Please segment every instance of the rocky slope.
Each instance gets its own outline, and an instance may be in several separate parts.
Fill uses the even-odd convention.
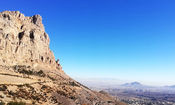
[[[72,79],[63,72],[58,60],[56,62],[54,55],[49,47],[49,37],[45,31],[42,23],[42,19],[40,15],[35,15],[31,17],[26,17],[18,11],[5,11],[0,13],[0,102],[3,102],[7,103],[11,101],[22,101],[27,104],[46,105],[124,105],[126,104],[116,101],[114,98],[103,92],[96,92],[91,90],[77,82]]]

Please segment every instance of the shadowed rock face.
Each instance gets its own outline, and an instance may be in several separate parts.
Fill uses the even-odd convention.
[[[58,59],[56,62],[54,56],[49,47],[49,37],[46,33],[43,26],[41,16],[37,15],[30,17],[26,17],[18,11],[6,11],[0,13],[0,102],[4,102],[7,103],[11,101],[22,101],[30,105],[32,104],[37,105],[126,105],[119,102],[105,93],[101,93],[93,91],[84,86],[72,79],[63,72]]]
[[[0,64],[3,65],[7,65],[11,66],[16,65],[28,65],[35,68],[46,69],[55,70],[56,68],[56,64],[54,56],[49,47],[49,37],[45,31],[42,23],[42,19],[40,15],[35,15],[31,17],[26,17],[18,11],[5,11],[0,13]]]

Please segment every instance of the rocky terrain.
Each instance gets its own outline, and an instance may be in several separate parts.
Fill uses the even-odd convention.
[[[77,82],[66,75],[62,69],[61,65],[59,64],[59,60],[56,61],[54,55],[49,47],[49,36],[45,31],[44,27],[42,23],[42,19],[40,15],[35,15],[31,17],[27,17],[23,14],[18,11],[5,11],[0,13],[0,104],[3,103],[7,104],[12,101],[19,102],[23,102],[28,105],[34,104],[35,105],[126,105],[123,103],[118,101],[104,92],[99,92],[93,91]]]

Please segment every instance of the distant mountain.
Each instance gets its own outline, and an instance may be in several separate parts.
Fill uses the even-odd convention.
[[[175,85],[173,85],[169,87],[175,88]]]
[[[175,88],[175,85],[171,85],[173,86],[164,86],[167,88]]]
[[[121,86],[128,87],[142,87],[143,85],[141,83],[137,82],[132,82],[130,83],[126,83],[121,85]]]

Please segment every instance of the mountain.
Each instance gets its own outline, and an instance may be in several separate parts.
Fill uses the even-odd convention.
[[[142,87],[143,85],[141,83],[137,82],[133,82],[131,83],[126,83],[121,85],[121,86],[128,87]]]
[[[175,85],[173,85],[169,87],[175,88]]]
[[[164,88],[170,88],[175,89],[175,85],[170,85],[172,86],[164,86]]]
[[[50,40],[48,35],[45,31],[44,27],[42,23],[42,17],[39,15],[35,15],[31,17],[27,17],[23,14],[18,11],[5,11],[0,13],[0,104],[4,102],[4,103],[17,102],[21,101],[29,105],[33,104],[38,105],[98,105],[126,105],[123,103],[119,102],[115,99],[109,95],[103,92],[98,92],[90,90],[90,89],[74,80],[64,73],[60,64],[59,65],[59,60],[55,61],[54,53],[50,50],[49,45]]]

